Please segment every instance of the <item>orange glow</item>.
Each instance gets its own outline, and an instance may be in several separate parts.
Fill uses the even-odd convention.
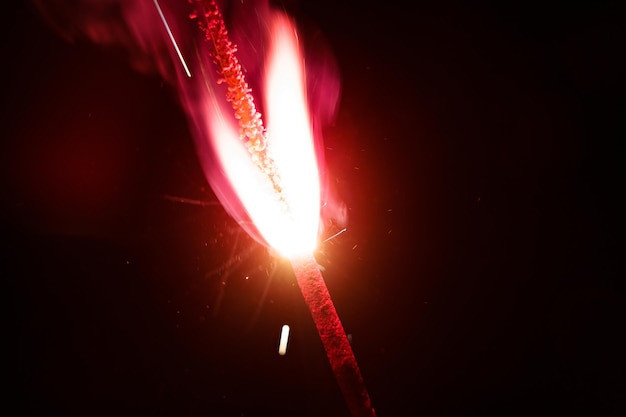
[[[285,15],[276,14],[271,22],[272,39],[266,68],[264,101],[267,126],[267,148],[262,155],[270,159],[270,164],[259,164],[240,139],[238,130],[223,119],[219,112],[213,113],[210,124],[214,143],[224,173],[258,231],[266,242],[281,255],[288,258],[312,252],[317,247],[320,219],[320,183],[318,165],[306,101],[304,67],[295,27]],[[263,166],[270,166],[276,173],[264,172]],[[279,178],[279,188],[272,182]]]

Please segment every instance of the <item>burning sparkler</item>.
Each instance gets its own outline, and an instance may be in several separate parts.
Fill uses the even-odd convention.
[[[86,0],[82,2],[47,1],[37,0],[39,7],[45,11],[54,4],[77,15],[67,31],[70,36],[82,29],[93,41],[109,45],[115,41],[126,42],[129,34],[131,49],[143,51],[153,62],[166,80],[174,81],[189,120],[205,175],[221,204],[251,236],[289,260],[318,331],[332,370],[353,417],[374,417],[375,413],[351,347],[313,254],[317,246],[321,229],[320,221],[323,189],[321,185],[321,153],[317,155],[310,114],[307,104],[305,69],[295,26],[285,14],[270,10],[268,2],[254,4],[256,23],[262,22],[261,33],[247,34],[252,41],[271,39],[269,46],[261,42],[255,53],[262,53],[266,71],[262,91],[265,126],[237,55],[237,47],[230,39],[220,10],[215,0]],[[127,27],[120,28],[119,13],[125,16]],[[324,93],[334,98],[335,85]],[[90,19],[95,19],[98,25],[89,26]],[[188,16],[196,23],[190,26]],[[90,7],[77,7],[78,2]],[[286,349],[286,336],[281,351]]]
[[[266,243],[290,261],[300,289],[312,315],[333,372],[353,416],[376,416],[353,352],[313,254],[318,240],[320,208],[320,188],[318,166],[306,103],[303,74],[295,31],[291,21],[281,14],[275,14],[271,23],[273,41],[270,50],[266,84],[266,108],[270,124],[266,132],[260,115],[256,110],[250,88],[246,82],[236,55],[236,48],[230,40],[218,6],[213,0],[195,1],[196,11],[193,15],[212,47],[211,54],[220,76],[219,81],[228,85],[226,98],[233,108],[238,122],[239,138],[249,153],[248,158],[244,158],[234,142],[227,145],[222,135],[228,129],[222,126],[214,136],[222,164],[239,198]],[[234,155],[240,158],[232,165]]]

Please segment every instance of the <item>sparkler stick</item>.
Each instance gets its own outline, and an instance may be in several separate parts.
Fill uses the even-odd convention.
[[[314,321],[328,358],[331,367],[349,409],[354,417],[375,417],[376,415],[355,357],[350,344],[335,308],[316,261],[312,255],[307,255],[290,259],[298,284]]]
[[[226,100],[231,104],[238,122],[240,138],[244,141],[253,162],[270,183],[275,194],[281,203],[283,209],[290,210],[283,196],[283,189],[276,164],[269,150],[261,116],[256,110],[250,88],[246,82],[236,55],[236,47],[229,39],[221,13],[214,0],[191,0],[197,8],[191,18],[197,18],[199,26],[212,46],[211,54],[221,77],[220,81],[227,84]],[[353,417],[372,417],[376,416],[355,357],[314,256],[310,254],[289,256],[289,260],[304,299],[310,311],[334,375],[348,407]]]

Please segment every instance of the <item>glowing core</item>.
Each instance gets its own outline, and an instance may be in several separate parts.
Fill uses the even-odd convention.
[[[261,170],[242,143],[236,128],[225,122],[218,112],[212,115],[211,123],[215,147],[225,174],[254,224],[267,243],[281,255],[288,258],[298,255],[310,253],[317,247],[320,221],[320,186],[319,171],[306,100],[303,60],[298,44],[295,27],[285,15],[275,14],[270,24],[272,37],[266,70],[264,95],[267,126],[267,153],[280,180],[280,192],[270,181],[271,173]]]

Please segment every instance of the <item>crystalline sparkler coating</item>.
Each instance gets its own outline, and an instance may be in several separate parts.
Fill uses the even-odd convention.
[[[218,68],[218,72],[221,77],[217,83],[226,83],[227,89],[226,98],[233,108],[238,123],[240,139],[244,140],[253,161],[264,175],[268,177],[277,196],[283,202],[281,181],[275,164],[268,147],[268,142],[261,115],[256,109],[251,89],[246,81],[236,54],[237,48],[230,40],[221,12],[214,0],[191,0],[197,8],[191,17],[196,18],[201,29],[212,46],[211,56]],[[198,19],[200,15],[204,19]]]

